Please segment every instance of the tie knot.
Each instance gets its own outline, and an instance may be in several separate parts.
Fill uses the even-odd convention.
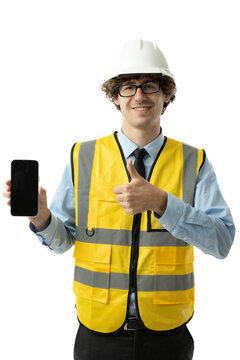
[[[140,149],[141,148],[137,148],[133,153],[136,159],[141,160],[143,159],[147,152],[144,148]]]

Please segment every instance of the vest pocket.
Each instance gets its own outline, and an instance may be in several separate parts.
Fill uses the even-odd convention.
[[[110,185],[108,186],[103,186],[99,187],[97,194],[97,214],[96,218],[97,222],[97,227],[102,228],[113,229],[117,229],[117,230],[121,229],[122,218],[122,214],[123,210],[119,205],[118,201],[116,200],[116,196],[113,191],[113,190],[116,185]]]
[[[104,244],[87,243],[76,240],[74,253],[75,261],[74,284],[74,293],[77,295],[87,299],[103,303],[105,304],[109,302],[110,269],[112,245]]]
[[[194,301],[194,284],[193,261],[194,259],[192,246],[180,247],[167,246],[169,247],[156,247],[154,250],[154,269],[153,292],[153,304],[182,304]]]
[[[153,304],[156,305],[167,305],[188,304],[194,302],[195,294],[195,288],[194,288],[183,291],[154,291],[153,294]]]
[[[147,232],[151,232],[166,231],[162,225],[160,225],[160,224],[156,218],[155,219],[154,212],[150,211],[147,211]]]

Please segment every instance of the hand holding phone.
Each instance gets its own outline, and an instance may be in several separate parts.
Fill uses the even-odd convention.
[[[31,221],[38,231],[43,231],[49,224],[51,220],[51,214],[49,208],[48,210],[47,201],[47,194],[46,190],[42,187],[40,186],[38,190],[38,207],[39,211],[37,216],[33,217],[29,217],[27,218]],[[10,201],[11,195],[11,180],[7,180],[5,184],[5,190],[3,193],[4,196],[10,200],[7,201],[7,205],[11,206],[11,199]]]
[[[38,231],[43,231],[49,224],[51,220],[51,214],[47,204],[47,195],[46,191],[41,185],[38,189],[38,214],[37,216],[33,215],[32,217],[28,215],[27,215],[30,221],[31,221]],[[3,194],[5,197],[9,199],[7,203],[8,205],[12,207],[11,203],[13,199],[12,192],[12,182],[11,180],[7,180],[5,184],[5,190]],[[36,177],[35,176],[35,181],[38,186],[38,175],[36,181]]]

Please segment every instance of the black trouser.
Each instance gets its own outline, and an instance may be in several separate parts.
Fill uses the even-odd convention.
[[[74,359],[77,360],[156,360],[191,360],[193,357],[194,344],[193,339],[186,325],[184,325],[176,329],[167,332],[157,333],[150,332],[146,330],[135,330],[133,331],[123,330],[113,335],[100,335],[90,332],[87,328],[82,325],[80,325],[76,338],[74,352]]]

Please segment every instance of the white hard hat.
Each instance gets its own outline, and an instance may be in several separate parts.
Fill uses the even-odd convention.
[[[107,81],[108,80],[119,75],[128,74],[161,73],[161,74],[166,75],[172,78],[174,77],[170,72],[166,59],[161,51],[158,47],[157,44],[153,44],[152,42],[139,39],[139,40],[132,41],[125,43],[122,49],[117,55],[108,69],[106,76]]]

